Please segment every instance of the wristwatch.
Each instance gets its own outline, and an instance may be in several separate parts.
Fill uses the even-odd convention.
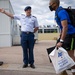
[[[60,39],[60,42],[63,43],[64,43],[64,40]]]

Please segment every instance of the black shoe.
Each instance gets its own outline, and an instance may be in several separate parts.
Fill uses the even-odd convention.
[[[30,67],[34,69],[35,69],[35,65],[34,64],[30,64]]]
[[[28,64],[24,64],[23,67],[23,68],[27,68],[28,66]]]
[[[0,62],[0,66],[4,65],[3,64],[3,62]]]

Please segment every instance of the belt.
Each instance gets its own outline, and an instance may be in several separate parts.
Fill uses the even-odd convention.
[[[28,32],[30,31],[24,32],[22,30],[22,33],[29,34],[34,33],[32,32]]]

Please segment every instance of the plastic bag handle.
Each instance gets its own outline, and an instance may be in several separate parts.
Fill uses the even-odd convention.
[[[57,50],[60,48],[56,47]]]

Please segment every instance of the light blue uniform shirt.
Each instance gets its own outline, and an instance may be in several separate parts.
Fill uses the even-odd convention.
[[[20,16],[18,15],[14,15],[14,19],[19,20],[20,20],[21,24],[21,31],[25,32],[29,31],[27,32],[34,32],[34,28],[39,27],[38,22],[36,17],[31,15],[32,16],[25,16],[25,14],[21,14]]]

